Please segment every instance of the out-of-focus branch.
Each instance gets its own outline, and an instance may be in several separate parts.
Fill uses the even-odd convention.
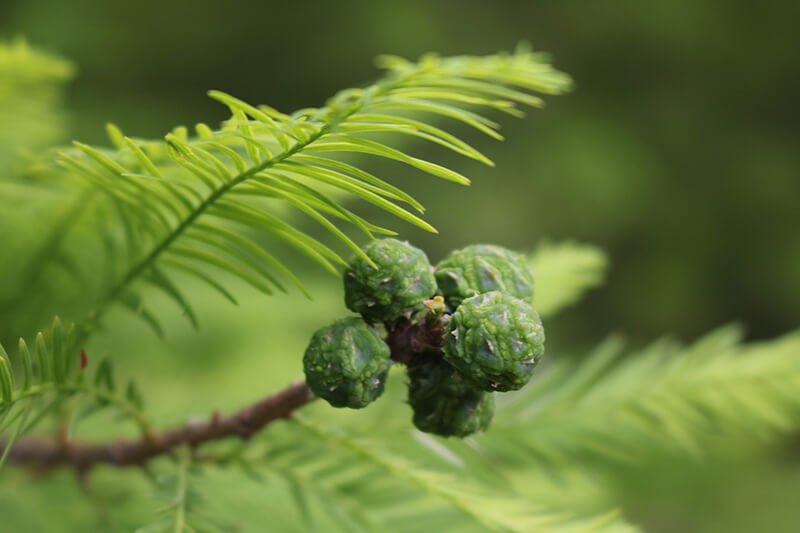
[[[60,443],[58,439],[32,438],[24,439],[14,444],[8,458],[10,462],[43,468],[50,468],[61,465],[71,465],[81,473],[98,464],[106,464],[118,467],[142,465],[154,457],[168,453],[182,445],[196,446],[206,442],[234,436],[248,438],[274,420],[288,418],[297,409],[315,398],[304,382],[296,381],[286,388],[249,405],[235,413],[227,416],[216,412],[206,421],[190,421],[181,426],[153,434],[139,440],[120,440],[97,444],[72,441]]]
[[[46,469],[64,465],[73,466],[78,472],[85,472],[95,465],[105,464],[117,467],[143,465],[156,456],[170,453],[177,448],[184,445],[195,447],[207,442],[232,437],[248,438],[274,420],[289,418],[297,410],[315,398],[305,382],[296,381],[286,388],[270,395],[230,415],[225,415],[215,412],[206,420],[188,422],[181,426],[160,432],[150,430],[146,436],[138,440],[128,440],[122,439],[105,443],[92,443],[35,437],[25,438],[14,444],[8,456],[10,462]],[[448,317],[430,309],[426,316],[401,320],[389,331],[386,340],[391,349],[391,357],[396,362],[407,364],[423,354],[427,355],[441,347],[445,321]],[[4,443],[0,442],[1,450]]]

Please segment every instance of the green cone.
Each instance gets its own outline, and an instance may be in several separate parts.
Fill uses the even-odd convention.
[[[371,327],[359,317],[349,317],[337,321],[331,325],[320,329],[313,334],[303,359],[306,381],[314,394],[326,400],[334,407],[362,408],[378,398],[383,392],[388,371],[391,364],[389,347]]]
[[[436,291],[436,285],[431,266],[425,253],[410,244],[394,239],[380,239],[371,242],[362,249],[378,268],[369,265],[363,258],[357,256],[352,259],[344,277],[345,301],[347,307],[372,322],[393,322],[405,314],[424,308],[424,301],[432,297]]]
[[[451,318],[446,329],[444,344],[445,359],[459,371],[472,385],[481,390],[492,391],[518,390],[527,383],[544,351],[545,334],[540,318],[528,303],[501,292],[495,291],[472,297],[463,301]]]
[[[520,299],[531,302],[534,291],[534,277],[523,255],[499,246],[489,245],[472,245],[452,252],[436,266],[435,276],[439,289],[449,306],[454,310],[464,300],[475,295],[498,290],[505,292]]]
[[[429,360],[423,363],[416,363],[409,367],[409,402],[414,412],[413,423],[421,431],[447,437],[452,436],[464,437],[487,429],[494,415],[495,403],[493,394],[472,389],[460,374],[438,354],[438,359]]]

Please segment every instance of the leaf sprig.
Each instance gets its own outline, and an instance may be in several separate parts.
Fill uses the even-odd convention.
[[[712,332],[687,347],[665,338],[634,354],[626,354],[620,338],[612,337],[579,364],[563,361],[499,412],[498,438],[486,439],[495,460],[515,461],[514,449],[522,450],[542,465],[563,466],[580,459],[628,462],[643,458],[636,451],[655,450],[684,454],[697,458],[707,455],[720,440],[729,442],[733,436],[737,442],[770,442],[800,424],[800,400],[796,392],[800,386],[800,368],[797,363],[800,352],[800,335],[796,332],[765,343],[741,344],[742,333],[739,327],[729,326]]]
[[[87,357],[86,353],[77,349],[75,324],[65,329],[57,316],[47,332],[39,332],[31,349],[22,337],[15,353],[19,372],[15,372],[13,362],[6,350],[0,344],[0,434],[11,431],[0,455],[0,468],[4,463],[12,447],[17,440],[29,432],[46,417],[57,412],[69,399],[79,398],[84,401],[67,419],[66,434],[73,432],[78,424],[90,416],[104,409],[112,409],[119,419],[130,419],[135,423],[144,438],[151,434],[151,425],[143,411],[144,405],[143,397],[134,381],[129,381],[124,392],[118,391],[111,360],[106,357],[98,364],[91,379],[86,376]]]
[[[323,107],[303,109],[288,115],[265,105],[254,106],[222,92],[212,91],[208,94],[231,109],[231,117],[218,131],[199,123],[192,138],[185,127],[176,128],[160,142],[128,138],[115,126],[108,126],[114,150],[97,148],[80,143],[61,151],[56,161],[68,176],[80,176],[105,196],[89,215],[101,222],[98,255],[108,256],[109,282],[98,294],[87,323],[97,323],[110,303],[119,302],[162,332],[156,316],[146,306],[133,282],[141,280],[163,292],[196,324],[196,313],[173,279],[177,273],[193,276],[232,301],[236,301],[218,274],[224,271],[266,294],[286,290],[286,280],[308,294],[294,272],[261,243],[265,235],[297,250],[334,275],[344,262],[340,254],[321,241],[296,228],[275,205],[289,206],[320,224],[337,241],[357,254],[363,253],[341,225],[356,229],[367,238],[396,233],[372,223],[343,205],[347,197],[360,199],[428,231],[436,230],[421,218],[423,206],[400,188],[346,160],[349,155],[367,155],[395,161],[457,184],[469,184],[469,179],[454,170],[411,155],[376,137],[388,133],[421,138],[491,166],[491,160],[459,138],[432,124],[431,120],[456,120],[500,140],[499,124],[477,112],[482,108],[522,117],[518,104],[537,107],[543,103],[532,91],[558,95],[569,87],[569,78],[551,67],[544,56],[522,49],[511,55],[442,58],[430,55],[415,63],[384,55],[378,64],[388,71],[384,78],[367,88],[342,90]]]

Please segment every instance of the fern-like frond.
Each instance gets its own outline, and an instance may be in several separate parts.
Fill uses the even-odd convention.
[[[32,48],[21,38],[5,43],[0,42],[0,114],[3,126],[0,130],[0,189],[14,175],[12,171],[18,169],[21,155],[34,152],[59,141],[63,134],[64,118],[58,104],[61,85],[72,77],[74,68],[68,61]]]
[[[83,272],[99,269],[110,273],[109,278],[88,277],[95,322],[110,303],[119,301],[158,328],[156,317],[144,305],[133,282],[142,281],[166,294],[194,321],[191,305],[174,279],[188,272],[232,300],[218,274],[234,275],[264,294],[286,290],[285,280],[305,290],[290,269],[262,244],[265,237],[294,249],[336,275],[344,263],[340,251],[298,229],[274,206],[289,206],[314,221],[352,253],[361,254],[356,242],[345,232],[347,225],[368,238],[393,231],[376,226],[342,204],[349,198],[365,201],[409,223],[431,231],[435,230],[419,216],[424,209],[410,194],[346,160],[349,155],[369,156],[389,160],[455,183],[467,184],[470,180],[453,170],[393,148],[391,134],[421,138],[483,163],[491,161],[469,145],[429,121],[453,119],[499,139],[496,122],[478,113],[481,108],[521,116],[517,104],[539,106],[542,102],[528,91],[558,94],[570,85],[567,77],[551,68],[540,55],[521,50],[513,55],[442,58],[430,55],[415,63],[388,56],[378,61],[388,74],[369,88],[343,90],[322,107],[285,114],[267,106],[255,106],[215,90],[208,94],[228,107],[233,115],[218,131],[200,124],[191,138],[185,128],[177,128],[161,142],[132,139],[113,126],[108,129],[114,149],[96,148],[80,143],[61,151],[56,161],[65,176],[80,176],[105,199],[83,215],[85,228],[100,228],[102,234],[74,249],[71,258]],[[104,267],[97,265],[98,257],[110,257]]]
[[[607,266],[607,259],[603,251],[595,246],[570,242],[552,243],[544,242],[529,257],[529,263],[536,277],[536,290],[533,304],[537,311],[544,317],[552,316],[573,303],[586,291],[602,284]]]
[[[634,531],[619,520],[617,513],[607,513],[590,518],[582,517],[571,509],[549,509],[546,502],[534,501],[497,486],[485,486],[457,473],[433,468],[417,461],[408,455],[402,456],[386,450],[382,439],[350,436],[343,430],[335,431],[306,418],[297,418],[295,427],[282,427],[278,434],[262,440],[227,459],[229,464],[239,464],[249,469],[271,469],[307,490],[306,498],[315,498],[313,502],[297,499],[297,504],[307,521],[328,524],[329,531],[418,531],[420,522],[433,531],[502,531],[523,532]]]
[[[608,340],[590,358],[577,362],[560,362],[501,409],[494,430],[480,442],[495,460],[512,462],[522,458],[529,462],[531,457],[541,464],[565,465],[582,457],[631,461],[644,451],[658,449],[701,456],[716,442],[767,441],[800,427],[800,334],[796,333],[768,342],[740,345],[741,333],[735,326],[715,331],[687,348],[670,341],[660,341],[641,351],[623,358],[622,343],[617,339]]]
[[[224,530],[209,519],[200,511],[205,501],[205,495],[195,486],[196,479],[203,474],[200,466],[193,461],[192,452],[188,447],[182,447],[176,451],[175,472],[156,478],[156,490],[152,496],[163,504],[156,511],[156,519],[150,523],[137,529],[135,533],[220,533]]]
[[[569,508],[575,516],[585,516],[609,505],[601,480],[592,482],[586,475],[595,467],[619,462],[644,461],[653,453],[684,454],[698,460],[721,448],[732,450],[742,443],[759,444],[800,429],[800,400],[796,392],[800,386],[800,334],[795,333],[769,342],[742,344],[740,331],[733,326],[716,331],[689,346],[662,340],[642,350],[627,355],[619,338],[610,338],[585,359],[558,359],[540,371],[529,386],[519,393],[498,396],[498,412],[488,432],[462,440],[436,438],[416,432],[410,422],[411,413],[403,403],[406,388],[400,371],[393,372],[382,400],[358,415],[326,412],[324,422],[315,422],[318,430],[333,434],[321,437],[346,450],[352,445],[353,462],[345,465],[343,457],[315,449],[315,443],[281,433],[268,463],[274,461],[312,479],[331,468],[336,493],[336,475],[355,484],[376,478],[381,459],[371,456],[377,454],[400,458],[397,467],[405,474],[417,470],[442,474],[460,487],[470,486],[460,478],[465,475],[492,494],[524,494],[549,510]],[[310,420],[323,421],[316,406],[309,411]],[[421,489],[412,479],[403,482]],[[335,432],[322,427],[337,427]]]
[[[0,344],[0,437],[4,446],[0,459],[1,468],[14,443],[47,416],[55,413],[69,399],[79,400],[79,404],[69,418],[66,433],[71,434],[80,422],[101,410],[108,408],[113,409],[120,417],[133,421],[145,437],[151,433],[151,426],[143,411],[142,395],[133,381],[128,382],[124,392],[118,391],[111,361],[106,358],[98,364],[91,380],[87,378],[87,355],[76,348],[76,329],[74,325],[69,328],[63,328],[57,316],[47,334],[39,332],[31,348],[21,337],[15,354],[16,366],[4,348]]]

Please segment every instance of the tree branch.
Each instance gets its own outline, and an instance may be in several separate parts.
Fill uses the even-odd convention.
[[[57,439],[31,438],[20,440],[10,450],[9,461],[47,469],[67,464],[83,472],[100,463],[118,467],[142,465],[156,456],[169,453],[180,445],[197,446],[206,442],[234,436],[248,438],[274,420],[289,418],[295,410],[303,406],[315,398],[305,383],[296,380],[291,385],[248,406],[231,415],[225,416],[215,411],[209,419],[204,421],[189,420],[186,424],[134,441],[122,439],[107,443],[98,444],[75,442],[60,443]]]
[[[46,469],[69,464],[82,474],[94,466],[104,464],[119,467],[143,465],[156,456],[170,453],[179,446],[186,445],[195,447],[207,442],[232,437],[247,439],[274,420],[288,418],[297,410],[315,398],[312,392],[304,382],[296,381],[286,388],[270,395],[230,415],[225,416],[216,411],[205,421],[191,420],[181,426],[159,432],[151,431],[144,437],[138,440],[121,439],[106,443],[90,443],[33,437],[20,440],[11,447],[8,458],[10,462]],[[444,327],[447,317],[430,311],[426,316],[400,320],[387,334],[386,341],[390,347],[392,361],[408,364],[418,357],[427,357],[441,347]],[[6,443],[0,442],[0,450]]]

